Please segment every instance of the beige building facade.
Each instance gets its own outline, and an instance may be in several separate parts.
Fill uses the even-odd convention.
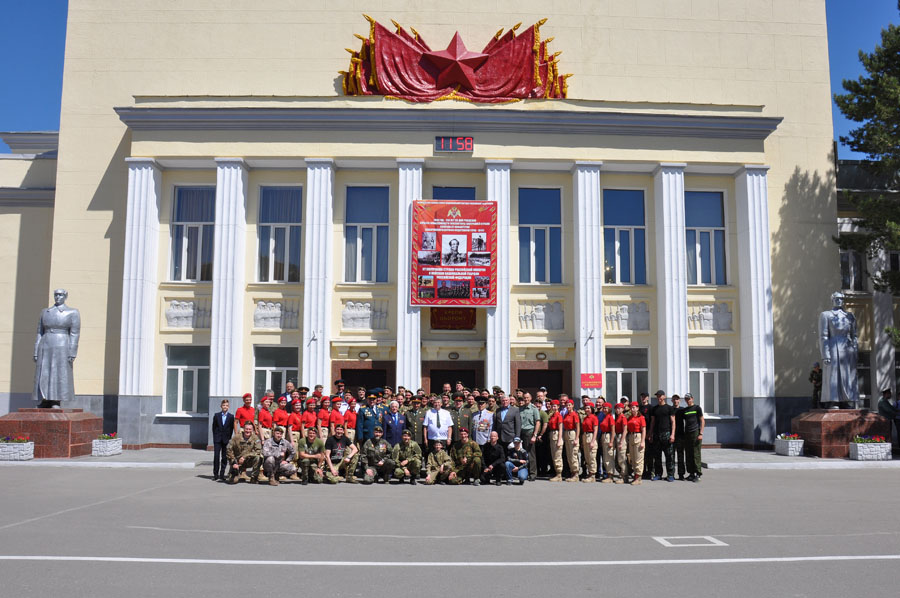
[[[101,412],[131,446],[206,444],[207,415],[220,400],[279,386],[291,377],[310,387],[342,377],[352,383],[425,388],[457,378],[478,386],[523,387],[582,394],[580,373],[603,373],[604,386],[584,394],[633,397],[640,392],[694,393],[708,414],[708,443],[764,447],[808,399],[807,371],[817,356],[815,321],[840,283],[832,147],[831,111],[824,1],[706,0],[570,3],[521,2],[507,14],[484,2],[424,3],[166,2],[151,0],[135,9],[110,0],[70,1],[58,152],[20,150],[0,162],[0,219],[8,289],[1,318],[0,394],[9,410],[31,401],[33,328],[53,288],[64,287],[83,318],[75,387],[86,407]],[[560,51],[560,73],[570,73],[567,98],[486,105],[455,101],[415,104],[378,97],[344,97],[339,73],[369,26],[362,14],[415,29],[440,48],[458,31],[469,48],[480,47],[501,28],[547,20],[540,32]],[[414,199],[440,197],[497,201],[500,226],[497,308],[477,309],[474,329],[434,330],[429,308],[409,308],[409,207]],[[439,135],[472,135],[474,151],[452,156],[433,151]]]

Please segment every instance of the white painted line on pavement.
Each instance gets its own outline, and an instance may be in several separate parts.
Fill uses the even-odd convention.
[[[857,469],[883,469],[900,468],[900,460],[892,461],[861,461],[839,460],[811,460],[804,462],[787,462],[783,463],[755,462],[709,463],[707,468],[711,470],[743,469],[762,470],[834,470]]]
[[[352,567],[428,568],[441,567],[578,567],[645,565],[735,564],[781,563],[877,560],[900,560],[900,554],[887,555],[845,555],[778,557],[755,557],[708,559],[657,559],[606,561],[560,561],[458,562],[335,561],[306,561],[302,560],[290,561],[267,560],[155,558],[137,557],[67,556],[32,555],[0,555],[0,561],[34,561],[125,563],[159,564],[220,565],[302,566],[307,567],[319,566]]]
[[[729,546],[729,545],[711,536],[668,536],[664,537],[652,537],[665,547],[669,548],[692,547]],[[680,542],[677,540],[703,540],[703,542]],[[677,542],[669,542],[674,539]]]

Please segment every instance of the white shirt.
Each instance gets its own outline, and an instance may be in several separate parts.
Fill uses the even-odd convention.
[[[452,416],[448,411],[441,409],[437,411],[430,409],[426,414],[424,422],[427,432],[427,440],[434,440],[438,439],[447,441],[449,428],[453,426]]]

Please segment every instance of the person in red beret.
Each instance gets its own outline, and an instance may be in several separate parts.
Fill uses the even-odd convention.
[[[272,411],[270,408],[272,401],[272,396],[266,395],[263,400],[257,411],[256,418],[258,425],[258,432],[261,443],[271,437],[271,431],[273,423],[273,418]]]
[[[331,400],[329,396],[324,396],[321,402],[321,406],[317,414],[318,418],[319,438],[326,439],[330,436],[329,423],[331,411]]]
[[[565,452],[568,464],[570,474],[566,481],[569,482],[577,482],[579,478],[580,457],[579,442],[581,434],[581,418],[574,406],[574,402],[570,398],[566,398],[567,410],[563,416],[563,428]]]
[[[584,460],[586,477],[582,481],[586,483],[592,483],[596,481],[597,467],[597,451],[599,444],[598,435],[599,421],[597,417],[594,413],[594,403],[587,400],[584,404],[585,415],[581,422],[581,447]]]
[[[344,396],[349,407],[343,412],[345,430],[345,434],[352,442],[356,443],[357,411],[356,399],[348,394]]]
[[[332,404],[332,409],[330,413],[328,422],[329,434],[333,436],[336,425],[345,425],[344,417],[340,410],[342,400],[339,395],[334,397]],[[351,443],[353,442],[353,438],[348,437]]]
[[[311,429],[315,429],[318,438],[318,431],[317,427],[318,415],[316,411],[316,399],[310,397],[306,402],[306,409],[301,416],[301,437],[306,438],[306,430]]]
[[[294,401],[292,407],[292,411],[289,416],[288,421],[289,439],[292,445],[296,448],[300,439],[302,438],[302,424],[301,424],[303,412],[302,408],[303,406],[300,401]]]
[[[637,401],[630,404],[631,410],[631,414],[627,421],[626,427],[628,432],[627,438],[629,470],[635,474],[631,485],[641,485],[642,474],[644,467],[644,455],[646,443],[646,422],[643,415],[640,412],[640,405]]]
[[[615,448],[615,458],[614,483],[619,484],[624,483],[627,475],[627,416],[625,413],[627,406],[627,397],[623,397],[621,401],[615,405],[615,436],[614,440]]]
[[[615,418],[611,413],[613,408],[612,404],[608,402],[604,402],[600,408],[600,412],[597,416],[599,421],[598,428],[598,432],[600,447],[600,453],[602,464],[602,483],[612,483],[613,479],[615,448],[614,442],[615,430]]]
[[[550,403],[550,416],[548,421],[549,441],[552,462],[555,475],[548,480],[551,482],[562,482],[563,462],[562,456],[563,450],[563,419],[559,412],[560,400],[552,400]]]
[[[249,422],[255,425],[255,416],[256,412],[252,404],[252,395],[249,393],[245,393],[242,398],[244,404],[235,411],[235,433],[240,433],[245,423]]]

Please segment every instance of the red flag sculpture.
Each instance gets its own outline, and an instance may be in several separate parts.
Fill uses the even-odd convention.
[[[502,28],[479,53],[468,49],[457,31],[446,50],[433,51],[413,28],[410,34],[392,20],[397,32],[392,32],[364,14],[370,25],[369,37],[356,36],[363,41],[359,52],[348,49],[352,56],[349,71],[342,71],[344,95],[381,95],[391,98],[419,102],[453,99],[473,102],[496,103],[515,101],[528,98],[565,98],[568,94],[566,81],[571,74],[560,75],[558,71],[558,52],[551,55],[547,46],[552,39],[540,40],[540,28],[546,18],[516,35],[520,23],[504,34]]]

